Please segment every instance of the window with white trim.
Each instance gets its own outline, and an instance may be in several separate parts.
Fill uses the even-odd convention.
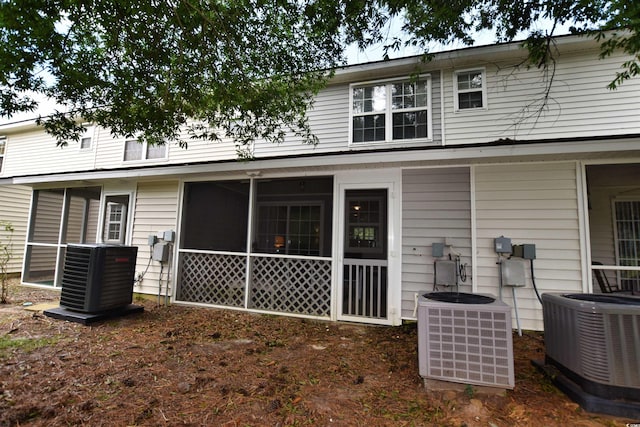
[[[6,137],[2,136],[0,136],[0,172],[2,172],[2,169],[5,151],[6,141]]]
[[[455,93],[454,100],[455,111],[475,109],[485,109],[487,104],[486,93],[486,86],[485,71],[482,69],[475,69],[473,70],[465,70],[454,72],[454,89]]]
[[[148,160],[155,159],[165,159],[167,155],[167,144],[157,145],[152,145],[145,142],[140,142],[137,140],[133,139],[131,140],[126,140],[125,142],[124,161]]]
[[[432,137],[431,124],[430,80],[429,76],[422,76],[415,80],[398,80],[383,82],[376,82],[351,85],[351,135],[350,142],[356,144],[382,142],[397,142],[415,140],[427,140]]]
[[[126,233],[130,199],[129,195],[113,195],[105,197],[104,227],[103,228],[103,242],[110,243],[125,244],[127,235]]]
[[[617,265],[622,266],[629,266],[636,267],[640,266],[640,199],[613,199],[613,206]],[[626,271],[618,271],[618,282],[621,289],[626,290],[632,290],[636,292],[640,290],[640,275],[638,271],[624,270]]]
[[[91,150],[94,131],[94,127],[90,126],[85,128],[85,130],[80,139],[80,149],[83,150]]]

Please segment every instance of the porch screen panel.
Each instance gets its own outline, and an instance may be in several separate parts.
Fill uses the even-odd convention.
[[[58,246],[46,246],[28,245],[25,255],[25,270],[23,274],[23,280],[24,282],[50,286],[54,286],[56,274],[56,262],[58,254]]]
[[[233,307],[244,307],[245,303],[247,248],[247,237],[250,184],[248,180],[238,181],[195,182],[185,184],[182,226],[182,236],[177,289],[177,300]]]
[[[639,266],[640,254],[640,201],[636,200],[628,201],[615,201],[615,214],[616,228],[617,232],[616,236],[618,255],[618,264],[621,266]],[[640,281],[639,272],[635,271],[619,271],[620,287],[625,290],[640,290]]]
[[[237,252],[246,252],[250,181],[222,181],[220,182],[198,182],[185,184],[184,214],[182,224],[182,233],[183,237],[182,248],[191,249]]]
[[[331,255],[331,247],[333,183],[333,177],[307,177],[305,178],[262,180],[258,182],[256,199],[257,207],[255,214],[255,230],[252,241],[252,253],[263,253],[327,257]]]
[[[59,236],[61,219],[64,200],[64,189],[57,189],[53,190],[35,190],[35,204],[32,216],[32,224],[30,242],[39,243],[57,244]]]
[[[65,189],[52,189],[50,190],[35,190],[33,197],[34,201],[30,221],[30,228],[25,256],[25,267],[23,273],[24,282],[51,286],[55,286],[56,266],[59,254],[58,246],[62,219],[65,193]]]
[[[101,191],[101,187],[77,187],[40,190],[33,190],[33,204],[30,216],[23,274],[23,282],[53,286],[59,285],[67,243],[80,243],[95,242],[99,210]]]
[[[94,187],[83,189],[71,189],[67,190],[68,204],[68,219],[65,228],[66,233],[63,237],[63,243],[96,243],[96,225],[98,221],[99,211],[95,208],[99,206],[101,191],[101,187]]]

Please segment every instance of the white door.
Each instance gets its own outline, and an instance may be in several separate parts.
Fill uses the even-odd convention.
[[[335,236],[338,257],[337,268],[337,319],[342,320],[381,324],[399,324],[400,286],[399,252],[396,246],[399,241],[399,224],[397,220],[401,216],[398,210],[397,191],[399,184],[395,179],[395,175],[386,176],[387,180],[380,180],[380,174],[371,175],[365,174],[360,176],[352,175],[338,184],[337,220],[339,225]]]

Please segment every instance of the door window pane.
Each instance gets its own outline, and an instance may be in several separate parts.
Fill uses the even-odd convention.
[[[346,215],[345,258],[361,258],[386,259],[387,226],[386,221],[387,214],[386,209],[386,190],[348,190],[346,194],[346,204],[347,210]]]

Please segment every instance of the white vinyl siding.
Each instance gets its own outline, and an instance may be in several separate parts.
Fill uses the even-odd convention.
[[[178,199],[178,191],[179,185],[177,181],[167,181],[165,182],[139,183],[136,192],[135,208],[133,224],[132,245],[138,246],[136,272],[140,273],[144,271],[149,262],[150,254],[150,249],[148,245],[148,235],[155,235],[161,231],[173,230],[177,231]],[[160,263],[156,261],[152,261],[141,285],[136,285],[133,291],[158,295],[159,284]],[[175,266],[165,264],[163,268],[162,277],[163,288],[162,295],[164,295],[167,277],[167,273],[173,274]],[[173,251],[171,252],[169,264],[173,262]]]
[[[349,126],[349,85],[343,85],[331,85],[321,91],[316,98],[313,107],[308,113],[309,123],[313,132],[319,138],[319,143],[315,146],[302,144],[300,137],[288,136],[285,142],[278,145],[261,141],[256,142],[254,155],[261,158],[273,156],[312,153],[323,153],[339,151],[343,151],[347,149]]]
[[[539,292],[582,292],[582,283],[576,171],[576,164],[572,162],[560,163],[504,164],[475,167],[475,193],[477,248],[477,279],[475,283],[477,292],[499,295],[499,282],[497,256],[494,250],[494,238],[502,236],[511,238],[513,244],[535,243],[537,258],[534,262],[535,279]],[[542,311],[533,289],[527,261],[526,287],[517,289],[518,306],[522,329],[543,330]],[[513,302],[510,289],[506,287],[503,291],[503,300],[513,308]]]
[[[601,60],[597,57],[597,49],[561,54],[547,110],[538,118],[523,119],[517,114],[531,101],[539,97],[544,86],[539,69],[512,68],[521,58],[505,59],[506,55],[512,55],[513,49],[506,49],[504,54],[496,49],[482,60],[474,55],[483,51],[470,49],[468,59],[462,50],[461,59],[434,61],[421,65],[431,80],[431,141],[393,141],[393,148],[439,145],[444,139],[449,147],[458,144],[480,144],[508,138],[526,140],[627,135],[640,133],[640,79],[631,79],[613,91],[606,88],[626,57],[618,55]],[[54,139],[40,129],[8,133],[2,176],[6,177],[115,169],[150,165],[155,162],[123,162],[125,138],[114,138],[107,129],[96,127],[93,134],[92,149],[79,150],[80,142],[71,142],[68,147],[57,147]],[[256,158],[278,157],[372,150],[373,144],[349,144],[350,85],[342,75],[341,80],[322,89],[315,98],[308,116],[312,132],[319,138],[316,146],[302,144],[301,139],[286,130],[285,142],[277,145],[257,140],[252,148]],[[175,141],[168,144],[168,158],[156,161],[163,165],[226,161],[238,158],[233,141],[212,142],[189,139],[186,130],[181,139],[188,144],[188,149],[181,149]],[[455,112],[453,72],[484,68],[489,109],[470,112]],[[361,71],[356,67],[351,71],[360,73],[352,79],[364,81],[409,76],[407,68],[398,68],[391,62],[380,64],[367,64]],[[388,144],[380,143],[375,148],[386,149]]]
[[[8,265],[8,269],[9,273],[18,273],[21,271],[27,228],[31,195],[31,190],[29,187],[10,185],[0,186],[0,220],[10,222],[14,230],[12,237],[12,258]],[[0,241],[5,245],[9,236],[5,234],[3,227],[0,231]]]
[[[522,67],[514,72],[513,66],[516,60],[486,67],[487,96],[489,100],[490,108],[477,114],[456,114],[454,108],[453,73],[445,73],[446,144],[480,143],[509,138],[522,140],[587,137],[633,134],[640,132],[640,79],[630,79],[615,90],[610,90],[606,87],[613,79],[625,57],[618,55],[599,61],[597,51],[584,51],[579,53],[568,53],[560,56],[548,101],[541,115],[535,115],[535,109],[541,105],[539,100],[546,86],[541,73],[535,66],[530,69]]]
[[[349,145],[349,85],[344,83],[339,85],[329,85],[318,94],[311,109],[308,113],[309,123],[312,131],[318,138],[318,144],[314,146],[301,143],[301,139],[289,134],[283,144],[276,144],[259,141],[255,143],[254,154],[256,158],[261,158],[277,156],[315,154],[356,150],[373,148],[368,144],[360,144],[361,146]],[[395,141],[394,146],[401,144],[414,147],[420,144],[427,146],[440,143],[441,138],[440,72],[433,72],[431,76],[431,129],[430,142],[405,141]],[[175,153],[183,150],[172,150],[171,157],[173,161]],[[384,144],[381,145],[377,148],[384,148]]]
[[[93,169],[95,153],[91,150],[79,150],[80,142],[70,142],[67,147],[58,147],[54,138],[48,135],[42,130],[35,130],[9,136],[3,167],[2,176],[6,177],[13,176],[87,170]]]
[[[446,239],[461,256],[461,263],[469,264],[467,281],[460,286],[460,291],[471,292],[471,229],[470,172],[468,167],[403,170],[402,218],[402,318],[413,318],[414,300],[415,293],[433,290],[433,260],[431,249],[431,243],[444,243]]]

